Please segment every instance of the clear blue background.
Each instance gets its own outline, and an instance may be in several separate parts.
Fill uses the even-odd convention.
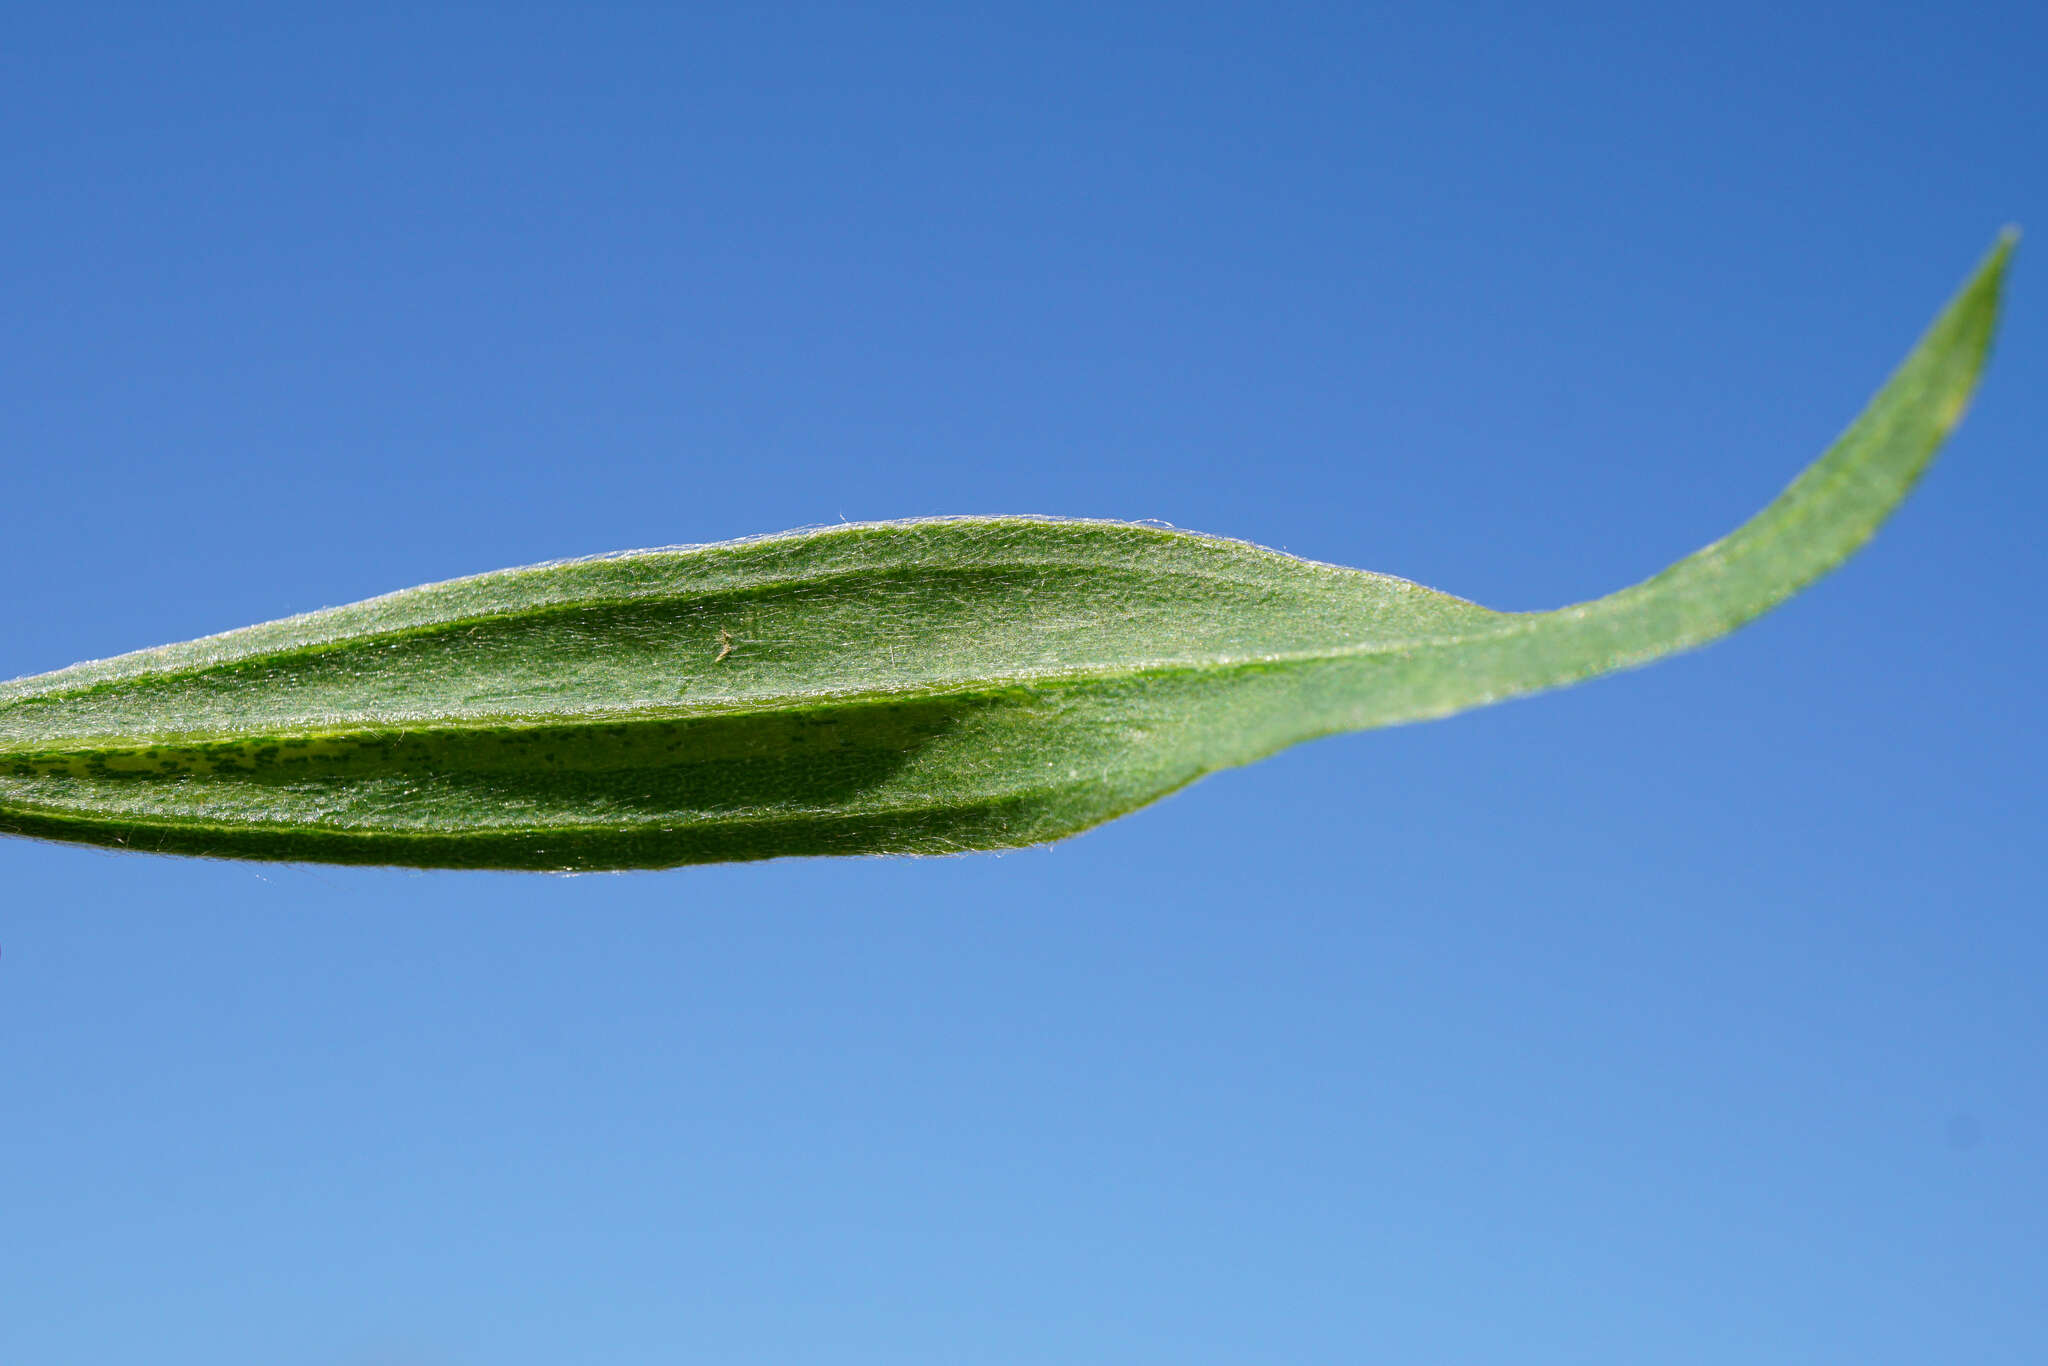
[[[1846,570],[1725,644],[1642,672],[1440,723],[1311,744],[1052,849],[941,860],[807,861],[570,879],[172,861],[13,841],[0,846],[0,1358],[10,1362],[522,1366],[526,1363],[2037,1363],[2048,1358],[2048,1015],[2041,695],[2048,294],[2033,241],[2022,245],[1995,361],[1972,418],[1896,521]],[[1970,6],[20,5],[0,32],[1,677],[520,562],[856,519],[972,512],[1155,518],[1403,575],[1504,608],[1550,607],[1627,584],[1734,526],[1784,484],[1856,410],[2007,221],[2048,229],[2048,10],[2019,2]]]

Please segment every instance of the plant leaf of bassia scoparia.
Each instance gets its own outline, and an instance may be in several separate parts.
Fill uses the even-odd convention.
[[[490,573],[0,684],[0,831],[153,852],[431,867],[617,869],[778,856],[984,850],[1054,840],[1130,811],[1205,775],[1320,735],[1437,716],[1643,662],[1717,637],[1780,602],[1851,555],[1898,504],[1962,414],[1986,354],[2011,238],[1997,247],[1851,428],[1767,508],[1733,533],[1635,587],[1555,612],[1501,613],[1397,578],[1305,561],[1239,542],[1120,522],[991,517],[848,525],[716,545],[640,552]]]

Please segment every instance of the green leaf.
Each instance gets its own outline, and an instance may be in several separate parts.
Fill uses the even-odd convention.
[[[0,832],[161,852],[347,863],[542,869],[634,868],[803,854],[933,853],[1027,845],[1085,830],[1211,773],[1320,735],[1432,717],[1626,667],[1714,639],[1777,604],[1852,554],[1899,503],[1963,412],[1987,352],[2012,236],[2007,234],[1849,431],[1767,508],[1728,537],[1615,595],[1547,613],[1499,613],[1397,578],[1308,562],[1239,542],[1120,522],[977,517],[850,525],[708,546],[640,552],[492,573],[0,684]]]

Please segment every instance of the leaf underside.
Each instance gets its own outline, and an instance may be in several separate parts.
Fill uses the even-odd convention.
[[[936,853],[1030,845],[1087,829],[1212,773],[1316,736],[1432,717],[1641,663],[1718,637],[1784,600],[1858,549],[1904,497],[1962,414],[1987,353],[2012,236],[2005,236],[1847,433],[1763,511],[1730,535],[1633,588],[1556,612],[1502,613],[1396,578],[1305,561],[1236,541],[1108,521],[964,518],[857,524],[701,547],[638,552],[492,573],[0,684],[0,832],[187,855],[426,867],[624,869],[804,854]]]

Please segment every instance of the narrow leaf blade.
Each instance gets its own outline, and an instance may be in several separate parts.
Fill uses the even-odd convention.
[[[1631,589],[1549,613],[1502,613],[1396,578],[1300,560],[1239,542],[1134,524],[1025,518],[962,518],[867,524],[501,571],[0,684],[0,832],[188,855],[438,867],[628,869],[797,854],[929,853],[1035,844],[1089,828],[1210,773],[1319,735],[1433,717],[1633,665],[1711,640],[1783,601],[1861,547],[1909,491],[1964,411],[1987,354],[2013,236],[2005,236],[1850,429],[1768,507],[1728,536]]]

